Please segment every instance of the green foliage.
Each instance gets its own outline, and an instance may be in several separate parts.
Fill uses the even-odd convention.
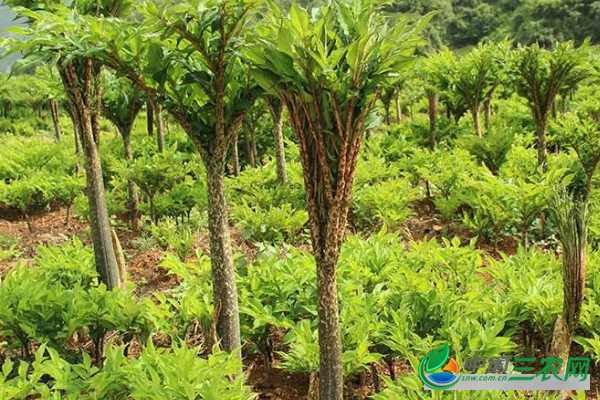
[[[495,91],[504,78],[503,78],[509,47],[509,43],[502,42],[498,43],[479,44],[477,48],[471,51],[456,62],[452,64],[450,84],[450,89],[454,91],[463,99],[471,113],[474,120],[475,130],[477,135],[481,135],[481,129],[479,117],[483,103],[491,100]]]
[[[160,214],[157,208],[157,197],[161,194],[165,194],[168,190],[172,189],[177,181],[185,177],[184,173],[185,171],[184,164],[188,160],[183,154],[175,152],[175,149],[165,149],[164,152],[149,154],[136,158],[130,165],[123,164],[118,167],[121,175],[129,178],[137,185],[146,197],[150,213],[151,220],[156,223],[160,215],[166,215],[170,211],[177,215],[188,212],[189,202],[188,191],[191,191],[195,186],[193,182],[187,181],[187,184],[183,184],[176,189],[180,196],[172,199],[170,203],[163,201],[161,204],[165,207]],[[181,208],[176,207],[181,204]]]
[[[262,242],[272,242],[292,239],[296,235],[301,232],[308,220],[308,216],[305,210],[294,210],[290,204],[284,204],[279,207],[273,207],[267,210],[262,210],[259,205],[253,208],[243,201],[242,203],[234,206],[232,214],[237,220],[236,226],[242,230],[242,234],[245,239],[251,239]]]
[[[556,0],[545,2],[527,1],[519,3],[511,18],[511,22],[507,28],[511,31],[518,42],[525,43],[537,43],[549,47],[560,41],[573,40],[580,43],[590,38],[596,43],[599,38],[597,32],[591,28],[594,20],[598,17],[598,11],[593,2],[577,0]]]
[[[373,149],[373,152],[363,153],[357,164],[357,169],[355,177],[355,187],[358,188],[371,186],[380,182],[397,178],[398,170],[388,159],[379,153],[385,150],[378,148],[384,146],[388,142],[384,139],[375,145],[378,147]]]
[[[560,263],[553,254],[536,250],[526,251],[521,246],[516,255],[509,257],[505,255],[501,261],[489,259],[490,266],[482,270],[494,277],[494,284],[497,288],[496,296],[503,298],[508,304],[507,324],[515,328],[522,326],[526,334],[532,336],[534,332],[541,334],[543,338],[548,340],[556,317],[561,311],[562,297],[562,291],[557,290],[561,285]]]
[[[57,204],[68,206],[72,205],[76,198],[81,192],[84,186],[83,178],[74,173],[76,160],[68,143],[49,143],[39,138],[28,138],[26,139],[6,136],[1,139],[0,154],[0,203],[18,210],[27,217],[33,212],[49,208]]]
[[[38,137],[30,138],[21,138],[14,136],[3,136],[1,140],[2,146],[0,146],[0,179],[5,180],[9,179],[12,180],[25,177],[30,174],[43,169],[47,171],[55,173],[60,176],[69,175],[75,170],[76,162],[76,158],[72,151],[72,144],[65,140],[60,143],[52,144]]]
[[[268,325],[282,328],[293,327],[294,323],[308,316],[314,317],[317,313],[315,305],[316,293],[316,275],[313,256],[289,246],[285,246],[281,249],[269,246],[260,246],[261,251],[256,261],[245,268],[245,274],[241,276],[240,292],[242,321],[245,321],[243,333],[254,338],[263,334]],[[309,329],[302,326],[296,329],[304,330]]]
[[[576,197],[555,198],[562,185],[590,200],[592,238],[600,238],[600,224],[593,212],[600,202],[593,190],[599,154],[598,104],[590,99],[595,86],[571,96],[589,72],[584,64],[588,47],[559,42],[552,50],[536,45],[516,48],[507,64],[508,45],[490,43],[456,53],[446,49],[414,64],[413,53],[429,17],[413,25],[410,16],[387,18],[396,11],[423,12],[441,8],[440,25],[425,28],[433,39],[444,29],[454,43],[472,43],[511,21],[496,21],[494,10],[541,10],[537,6],[473,1],[467,5],[438,0],[380,5],[371,1],[338,2],[307,12],[304,1],[291,4],[288,17],[274,7],[258,22],[251,21],[260,1],[145,3],[130,21],[101,17],[126,12],[130,2],[109,2],[94,10],[90,1],[44,4],[50,12],[20,10],[33,29],[14,29],[32,39],[8,51],[25,50],[26,56],[16,67],[26,67],[49,56],[67,62],[93,56],[118,71],[106,78],[104,96],[105,114],[123,131],[143,105],[142,89],[171,114],[168,150],[156,153],[154,139],[133,130],[134,163],[123,162],[121,141],[108,135],[109,122],[102,121],[102,160],[111,216],[124,210],[128,179],[141,188],[141,207],[155,222],[145,240],[167,252],[160,264],[178,285],[139,300],[131,290],[108,291],[98,283],[92,253],[77,240],[61,248],[41,247],[29,266],[19,265],[0,279],[0,398],[209,398],[254,399],[243,383],[241,360],[211,348],[215,315],[210,258],[191,248],[204,220],[206,183],[199,158],[190,154],[195,146],[205,161],[224,153],[244,120],[255,133],[266,164],[226,179],[232,220],[256,249],[235,257],[244,353],[275,351],[282,358],[281,369],[311,374],[319,369],[316,261],[304,247],[307,218],[304,185],[330,178],[331,193],[318,186],[308,194],[324,198],[337,190],[338,170],[355,172],[352,162],[339,169],[340,158],[357,162],[350,220],[361,234],[345,238],[337,268],[344,378],[349,382],[372,365],[402,359],[415,370],[420,357],[447,342],[460,363],[472,355],[485,357],[548,350],[551,331],[561,303],[561,276],[553,235],[566,244],[573,232],[585,239],[586,206]],[[84,180],[76,173],[72,139],[66,136],[63,143],[3,135],[0,144],[0,203],[26,215],[58,204],[85,210]],[[54,91],[25,74],[0,85],[0,130],[33,134],[44,127],[45,99]],[[278,184],[275,163],[268,158],[272,126],[262,101],[250,108],[261,91],[280,96],[289,109],[288,121],[302,140],[287,146],[289,182]],[[600,285],[594,241],[589,257],[586,294],[576,340],[595,361],[600,350]],[[514,398],[520,393],[465,394],[424,393],[416,375],[408,373],[393,382],[384,377],[387,387],[376,399],[469,398]],[[415,206],[431,204],[436,208],[422,222],[437,224],[441,215],[445,232],[460,232],[462,238],[438,237],[407,243],[400,228]],[[539,128],[552,111],[560,114],[550,133],[557,152],[548,156],[548,168],[537,168],[531,111]],[[494,95],[494,123],[483,138],[474,137],[464,115],[468,108],[475,116]],[[427,151],[429,130],[425,93],[439,95],[438,148]],[[404,121],[379,130],[378,99],[387,107],[399,92]],[[478,245],[518,237],[524,242],[515,254],[489,256]],[[0,262],[16,258],[22,245],[0,237]],[[556,217],[543,225],[537,218],[551,203]],[[552,0],[543,11],[547,11],[578,0]],[[542,29],[535,35],[548,42],[557,32]],[[283,343],[270,343],[272,330],[285,335]],[[303,180],[301,166],[315,172],[314,179]],[[366,151],[358,155],[362,134],[367,132]],[[128,353],[133,342],[140,344],[139,355]]]
[[[25,357],[29,357],[33,345],[45,343],[65,356],[71,353],[69,344],[76,333],[82,337],[89,337],[96,345],[96,356],[103,346],[102,340],[107,331],[117,331],[128,341],[137,336],[144,341],[147,336],[150,328],[144,316],[143,309],[129,293],[124,291],[107,291],[103,285],[98,285],[92,255],[79,241],[60,249],[54,248],[40,249],[40,257],[36,260],[37,267],[31,269],[21,265],[8,273],[0,284],[0,333],[10,341],[9,349],[21,348]]]
[[[207,210],[206,197],[201,194],[206,192],[206,185],[205,180],[197,178],[195,179],[187,174],[182,181],[179,177],[173,178],[175,182],[170,188],[158,194],[155,200],[156,213],[158,217],[167,216],[177,219],[187,217],[188,221],[194,208],[204,211]]]
[[[49,126],[44,114],[48,113],[48,105],[47,100],[50,98],[53,91],[46,80],[33,74],[20,74],[9,77],[4,74],[0,76],[0,134],[12,134],[20,136],[33,136],[41,130],[48,130]]]
[[[145,102],[144,96],[140,89],[124,78],[118,78],[110,73],[105,73],[104,78],[102,96],[102,111],[106,116],[119,130],[122,135],[128,135],[132,129],[134,121]]]
[[[413,50],[413,42],[418,40],[418,31],[424,27],[428,20],[424,20],[416,29],[409,27],[408,20],[399,21],[395,26],[388,26],[376,12],[376,4],[367,2],[360,2],[353,5],[338,3],[318,9],[311,18],[306,10],[296,5],[292,6],[289,18],[282,18],[282,24],[274,36],[269,27],[263,28],[260,45],[264,52],[257,46],[248,52],[248,56],[255,64],[254,75],[258,82],[265,90],[277,93],[283,90],[283,82],[294,86],[285,89],[309,95],[312,78],[316,81],[335,83],[336,96],[348,95],[359,98],[360,104],[366,105],[377,88],[376,81],[396,71],[397,67],[404,66],[410,60],[406,58]],[[308,71],[310,76],[304,76],[303,65],[312,66]],[[329,34],[339,40],[324,40]],[[280,17],[279,10],[274,9],[275,16]],[[311,43],[311,48],[306,48],[306,43]],[[328,57],[328,53],[333,53],[334,57]],[[340,97],[335,100],[343,104]],[[334,27],[339,27],[339,33]]]
[[[185,261],[189,254],[194,243],[195,237],[194,233],[189,226],[180,225],[174,220],[170,218],[165,218],[152,225],[150,229],[153,237],[162,249],[164,251],[170,250],[174,251],[182,261]]]
[[[510,183],[493,177],[484,175],[481,180],[473,181],[466,190],[463,200],[469,207],[463,214],[463,224],[478,236],[483,236],[488,239],[499,241],[503,235],[507,234],[513,225],[515,216],[514,209],[515,209],[514,202],[519,194],[518,188]]]
[[[239,372],[241,365],[239,358],[215,349],[213,353],[206,358],[199,357],[200,348],[189,348],[184,344],[175,344],[169,349],[156,349],[150,341],[138,357],[130,360],[124,354],[124,346],[107,347],[106,359],[101,367],[93,365],[89,356],[85,355],[80,363],[70,363],[64,359],[53,349],[44,345],[40,346],[30,367],[24,361],[17,366],[10,360],[5,361],[0,372],[0,394],[4,400],[20,399],[32,396],[41,396],[46,399],[54,398],[73,399],[99,399],[104,398],[141,400],[160,396],[164,398],[218,398],[222,396],[234,400],[249,400],[255,397],[244,384],[244,377]],[[16,377],[10,376],[13,369],[17,371]]]
[[[600,362],[600,337],[597,333],[592,333],[592,338],[580,337],[575,337],[573,340],[582,346],[585,353],[591,356],[591,357],[596,363]]]
[[[70,175],[66,176],[56,177],[52,184],[51,188],[49,190],[52,197],[60,202],[60,204],[69,207],[74,204],[75,200],[81,193],[85,187],[85,179],[83,175]]]
[[[596,251],[588,254],[586,277],[586,295],[581,313],[580,322],[581,330],[579,336],[574,337],[574,341],[582,345],[586,354],[590,356],[594,361],[599,362],[598,353],[600,342],[600,332],[598,328],[600,321],[600,302],[598,296],[600,285],[600,275],[598,274],[597,263],[600,254]]]
[[[431,17],[425,18],[413,25],[406,18],[392,24],[383,17],[379,4],[368,1],[357,1],[352,3],[337,2],[309,12],[297,5],[292,5],[289,16],[283,16],[276,6],[271,7],[274,15],[261,26],[254,44],[245,52],[252,65],[253,77],[266,93],[279,96],[288,109],[293,128],[298,137],[308,199],[312,205],[325,211],[323,219],[311,212],[311,217],[321,219],[311,221],[315,228],[317,224],[324,227],[329,209],[334,209],[333,202],[341,205],[342,225],[346,216],[358,153],[363,134],[380,124],[375,108],[383,83],[411,64],[415,49],[420,40],[420,33]],[[321,236],[313,232],[313,239]],[[338,229],[334,223],[329,229]]]
[[[572,42],[564,42],[556,45],[553,50],[547,50],[535,44],[528,47],[520,46],[512,53],[509,68],[509,75],[513,81],[514,86],[518,94],[526,100],[533,114],[535,122],[539,125],[545,122],[557,96],[561,90],[573,88],[580,82],[587,77],[588,73],[584,65],[587,49],[586,44],[576,48]]]
[[[170,336],[175,340],[185,338],[197,322],[200,326],[206,343],[210,343],[210,329],[213,312],[212,288],[209,258],[202,256],[198,256],[196,261],[184,262],[179,257],[167,252],[165,258],[159,266],[166,269],[168,274],[179,277],[182,283],[170,297],[160,293],[153,294],[156,301],[147,302],[150,309],[149,317],[157,327],[157,331]]]
[[[443,45],[458,49],[475,45],[485,39],[500,39],[508,37],[514,38],[516,42],[526,44],[539,43],[545,47],[551,47],[558,41],[573,40],[580,43],[589,38],[596,43],[600,38],[594,24],[600,14],[594,2],[579,0],[526,1],[503,1],[491,2],[483,0],[474,0],[466,2],[453,2],[449,0],[431,0],[421,1],[397,0],[388,6],[391,12],[420,16],[436,10],[439,14],[425,31],[430,47],[439,48]]]
[[[16,208],[26,216],[36,208],[41,208],[49,204],[47,200],[49,196],[49,189],[44,178],[43,172],[39,172],[24,179],[19,179],[8,183],[2,182],[2,186],[0,189],[0,201],[10,207]]]
[[[8,236],[0,235],[0,263],[11,260],[16,257],[20,254],[19,250],[17,249],[20,241],[20,236]]]
[[[578,113],[569,113],[564,115],[557,121],[558,129],[563,138],[566,143],[577,155],[579,163],[585,174],[585,182],[579,182],[575,179],[571,184],[570,191],[574,193],[578,198],[588,199],[591,194],[592,188],[592,181],[600,159],[600,123],[592,118],[588,114]]]
[[[383,231],[365,240],[352,236],[343,248],[339,263],[339,281],[345,377],[349,377],[365,368],[384,354],[405,359],[414,354],[424,355],[433,347],[432,338],[452,341],[451,345],[457,354],[498,354],[510,352],[515,346],[509,339],[511,330],[505,326],[509,309],[506,300],[491,296],[494,292],[476,272],[483,262],[481,253],[471,246],[463,247],[457,239],[441,245],[434,241],[413,244],[407,252],[396,236]],[[285,368],[310,372],[315,370],[318,357],[318,348],[314,340],[316,330],[313,322],[302,320],[295,324],[285,339],[290,351],[283,355]],[[266,302],[282,312],[293,297],[296,310],[306,297],[290,296],[281,304],[275,299]],[[254,287],[263,288],[259,293],[273,290],[261,282]],[[296,273],[305,277],[304,262],[300,259],[301,270]],[[295,279],[285,286],[290,288],[299,287]],[[289,312],[285,326],[296,318]],[[280,317],[269,322],[282,326]],[[261,276],[268,277],[271,273],[262,271]],[[277,276],[283,278],[277,266]],[[315,296],[314,286],[310,296]]]
[[[434,197],[434,202],[436,207],[445,218],[450,219],[456,216],[456,212],[463,203],[464,190],[469,180],[469,176],[476,176],[480,174],[480,169],[465,150],[459,149],[454,149],[450,152],[432,152],[424,151],[414,157],[417,161],[416,175],[419,179],[423,179],[429,183],[431,193]]]
[[[302,232],[308,218],[305,209],[305,202],[304,187],[299,163],[291,162],[287,164],[288,180],[284,186],[277,182],[276,165],[274,161],[262,167],[244,170],[238,178],[228,180],[228,198],[233,202],[232,213],[238,227],[242,229],[244,238],[269,242],[287,240]]]
[[[284,370],[299,371],[309,374],[318,371],[319,363],[319,350],[317,329],[313,329],[311,322],[307,320],[303,320],[297,325],[291,329],[287,335],[284,343],[288,344],[290,348],[288,352],[282,352],[283,362],[281,366]]]
[[[514,137],[512,132],[505,128],[494,128],[483,137],[467,137],[463,138],[461,143],[471,154],[485,165],[494,175],[498,174],[501,167],[505,161],[513,143]]]
[[[125,192],[114,189],[110,191],[106,191],[106,197],[108,213],[112,216],[119,214],[125,213],[127,209],[126,206]],[[90,207],[89,198],[83,193],[76,197],[74,204],[74,209],[77,215],[88,222],[91,216],[90,213]]]
[[[411,214],[410,202],[419,198],[417,190],[411,187],[410,183],[405,179],[396,179],[387,181],[383,180],[375,184],[356,188],[353,198],[352,209],[357,218],[356,225],[363,227],[374,227],[383,224],[391,228],[400,226]]]
[[[306,209],[306,205],[304,189],[304,185],[300,163],[291,161],[287,163],[288,182],[284,185],[279,184],[277,180],[276,167],[275,161],[264,166],[257,168],[243,170],[237,178],[227,180],[228,199],[235,203],[241,203],[245,202],[251,205],[255,205],[265,209],[272,207],[280,207],[286,204],[290,204],[296,210]],[[287,148],[288,151],[296,151],[298,147],[294,145]],[[299,156],[295,154],[288,157],[293,160]]]

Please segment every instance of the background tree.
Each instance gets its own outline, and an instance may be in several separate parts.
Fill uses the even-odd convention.
[[[50,114],[48,99],[51,95],[55,95],[51,82],[40,76],[40,68],[36,68],[34,72],[30,73],[23,71],[20,66],[20,63],[16,63],[10,75],[4,76],[0,85],[0,117],[11,122],[7,128],[7,132],[32,134],[37,129],[49,129],[47,115]],[[27,132],[21,131],[13,126],[16,121],[27,118],[31,129]]]
[[[165,148],[165,137],[164,128],[165,130],[164,122],[162,98],[160,96],[149,100],[149,104],[151,104],[153,118],[155,122],[156,128],[156,133],[157,147],[159,152],[164,152]]]
[[[261,164],[258,153],[256,134],[261,120],[264,114],[269,112],[267,109],[268,105],[261,101],[256,103],[249,111],[243,121],[244,141],[244,151],[247,163],[253,168],[254,168]]]
[[[577,43],[582,43],[589,38],[596,43],[600,38],[596,23],[600,17],[600,10],[596,1],[582,0],[554,0],[541,2],[528,0],[519,3],[510,17],[506,28],[517,41],[524,44],[530,44],[537,43],[545,47],[550,47],[558,41],[573,40]]]
[[[153,109],[152,102],[148,99],[146,103],[146,114],[147,132],[149,136],[153,136],[154,134],[154,113]]]
[[[513,77],[516,90],[527,102],[533,116],[537,133],[538,163],[543,169],[547,169],[547,129],[552,110],[559,90],[567,84],[573,85],[587,77],[587,72],[584,63],[587,48],[585,44],[576,49],[572,42],[558,43],[555,49],[551,50],[542,49],[539,45],[535,44],[528,47],[520,46],[513,52],[511,66],[510,76]]]
[[[496,46],[492,44],[483,45],[479,43],[478,47],[454,63],[453,74],[453,85],[457,93],[461,96],[468,107],[472,117],[476,135],[482,137],[481,117],[481,112],[484,104],[490,100],[501,80],[503,64]]]
[[[115,125],[121,136],[123,143],[125,160],[130,165],[133,161],[133,152],[131,146],[131,132],[135,121],[145,102],[143,92],[129,81],[123,78],[119,79],[112,74],[105,73],[103,84],[102,109],[105,116]],[[130,223],[133,230],[137,231],[140,227],[140,220],[139,201],[136,184],[130,177],[127,181],[128,191],[128,210]]]
[[[49,111],[53,124],[56,140],[60,141],[62,137],[62,130],[60,122],[60,105],[64,100],[64,91],[61,83],[55,71],[47,66],[43,65],[35,69],[35,76],[38,77],[43,84],[43,92],[47,99]]]
[[[436,50],[445,46],[453,48],[461,48],[474,45],[485,39],[501,39],[508,36],[525,45],[537,43],[544,47],[550,47],[558,41],[574,40],[578,44],[589,38],[596,44],[600,39],[600,34],[595,24],[600,16],[600,9],[597,5],[597,1],[589,0],[549,0],[545,1],[531,0],[520,1],[508,0],[466,0],[462,1],[444,0],[393,0],[387,7],[391,12],[420,16],[435,11],[439,13],[426,30],[426,35],[431,46]]]
[[[455,18],[452,1],[446,0],[426,0],[422,1],[400,0],[396,0],[386,5],[386,11],[403,16],[408,15],[418,18],[433,12],[438,13],[432,23],[427,26],[423,33],[431,47],[435,49],[441,48],[451,43],[450,34],[448,28],[451,20]]]
[[[440,96],[448,92],[451,85],[451,66],[454,59],[454,54],[447,49],[443,49],[445,50],[432,54],[426,59],[419,60],[417,67],[420,76],[423,82],[428,104],[429,126],[430,145],[431,149],[436,149],[438,140],[436,133],[438,120]]]
[[[392,123],[392,103],[395,102],[396,114],[395,122],[398,123],[402,120],[402,116],[401,99],[402,91],[405,87],[407,81],[412,77],[405,73],[397,73],[387,79],[380,95],[384,110],[385,123],[388,125]]]
[[[383,80],[410,64],[412,54],[419,40],[417,33],[427,23],[423,22],[413,28],[406,19],[390,27],[374,3],[357,1],[351,3],[337,2],[312,12],[313,19],[306,10],[293,4],[289,15],[276,22],[277,32],[267,28],[258,44],[250,50],[248,56],[254,64],[255,78],[268,93],[279,96],[288,109],[292,126],[298,137],[305,184],[313,250],[317,266],[318,286],[319,340],[320,357],[319,392],[322,399],[337,400],[343,397],[342,353],[338,309],[336,266],[345,231],[358,155],[363,134],[379,122],[374,107],[380,95]]]
[[[387,126],[392,123],[392,101],[397,100],[400,91],[400,87],[402,84],[402,78],[399,76],[394,76],[387,81],[385,85],[382,89],[380,97],[384,110],[384,120]]]
[[[274,147],[276,159],[278,182],[283,184],[287,181],[287,177],[284,140],[283,129],[283,123],[284,105],[278,97],[274,96],[267,96],[266,100],[273,120],[274,128]]]

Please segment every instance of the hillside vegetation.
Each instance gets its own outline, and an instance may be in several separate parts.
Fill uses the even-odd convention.
[[[591,21],[597,8],[590,2],[399,2],[267,3],[251,0],[161,2],[85,1],[39,3],[6,1],[24,22],[3,45],[5,55],[23,54],[0,83],[0,399],[429,399],[596,399],[600,356],[600,196],[596,171],[600,160],[600,60]],[[417,372],[421,358],[447,343],[462,372],[468,358],[510,357],[509,373],[517,373],[516,357],[535,357],[533,374],[541,370],[541,358],[590,357],[591,390],[583,392],[469,391],[425,391]]]

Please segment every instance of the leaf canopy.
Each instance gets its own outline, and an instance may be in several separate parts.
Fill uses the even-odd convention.
[[[416,24],[410,24],[408,19],[401,19],[393,26],[379,9],[379,3],[371,1],[337,1],[328,6],[314,9],[310,13],[296,4],[292,5],[289,16],[282,16],[280,11],[275,8],[272,16],[257,32],[255,44],[244,53],[253,64],[252,71],[257,82],[268,92],[277,95],[282,92],[295,92],[308,101],[315,95],[315,88],[327,88],[341,104],[352,98],[358,99],[357,107],[366,105],[385,80],[397,75],[413,63],[413,52],[421,40],[419,33],[431,17],[425,17]]]

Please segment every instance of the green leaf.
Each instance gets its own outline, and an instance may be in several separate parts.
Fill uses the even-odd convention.
[[[309,29],[309,17],[307,11],[300,7],[295,3],[293,3],[290,12],[291,21],[292,25],[296,31],[298,33],[302,36],[305,36]]]
[[[279,79],[277,75],[270,71],[264,69],[254,68],[251,72],[256,82],[266,91],[270,93],[273,92],[276,86]]]
[[[164,69],[164,54],[162,46],[156,42],[151,42],[148,47],[147,61],[148,61],[147,69],[149,73],[156,73]]]
[[[292,52],[294,41],[294,33],[291,28],[287,25],[283,25],[279,31],[278,36],[277,44],[277,48],[288,55],[293,57],[293,50]]]

